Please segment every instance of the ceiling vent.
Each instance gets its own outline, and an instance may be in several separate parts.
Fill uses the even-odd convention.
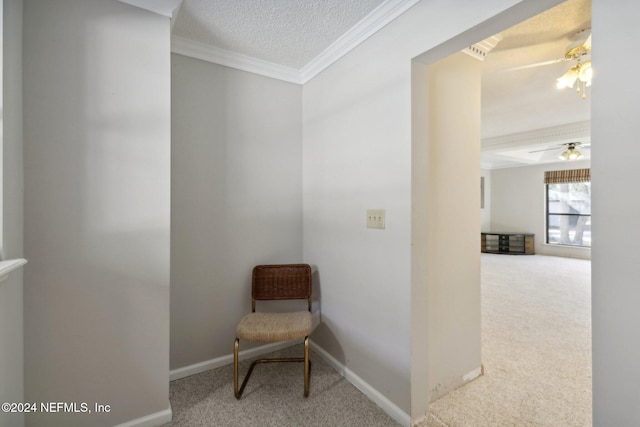
[[[488,53],[502,40],[502,36],[498,35],[495,35],[477,43],[466,48],[461,51],[481,61],[483,61]]]

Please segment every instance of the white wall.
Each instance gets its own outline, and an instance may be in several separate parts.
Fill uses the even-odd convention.
[[[303,139],[304,259],[319,266],[323,324],[313,337],[316,342],[401,409],[415,418],[423,416],[427,404],[411,406],[411,339],[420,340],[418,329],[412,337],[409,308],[420,309],[421,301],[412,303],[411,226],[412,189],[411,184],[411,59],[473,27],[518,2],[493,0],[480,3],[466,2],[464,9],[445,2],[420,2],[305,85],[303,92]],[[365,213],[368,208],[386,208],[387,227],[384,231],[365,229]],[[527,2],[528,11],[541,10],[558,2]],[[467,46],[470,40],[461,39],[452,50],[447,50],[439,59]],[[478,33],[474,43],[492,34],[489,28],[486,33]],[[478,173],[473,183],[477,191]]]
[[[4,23],[4,1],[0,0],[0,81],[4,86],[4,42],[5,38],[4,31],[5,24]],[[4,174],[0,172],[0,236],[4,236],[2,232],[4,225],[2,219],[2,214],[4,202],[3,197],[1,197],[1,191],[4,180]],[[4,87],[0,91],[0,119],[3,119],[4,113],[3,114],[4,104]],[[0,164],[3,164],[3,150],[0,149]],[[0,242],[0,259],[3,259],[2,242]],[[3,137],[2,133],[0,133],[0,147],[2,147]],[[4,127],[1,121],[0,124]]]
[[[640,200],[634,187],[640,180],[640,169],[637,164],[640,153],[638,138],[640,132],[638,88],[629,88],[628,83],[634,79],[637,59],[627,53],[634,45],[640,34],[637,18],[640,14],[640,3],[635,1],[613,0],[592,0],[592,8],[594,81],[592,89],[592,193],[594,246],[592,251],[593,371],[593,426],[614,425],[619,426],[640,426],[640,406],[637,401],[640,394],[640,342],[638,335],[640,295],[638,268],[638,243],[640,239],[640,230],[637,226],[640,209]]]
[[[304,261],[318,265],[322,323],[312,335],[312,340],[406,412],[410,411],[410,245],[410,107],[409,102],[410,78],[410,56],[401,62],[387,41],[380,35],[369,40],[304,86],[303,93],[303,142]],[[366,228],[366,209],[386,209],[386,226],[384,230]]]
[[[22,0],[3,0],[2,5],[2,66],[3,70],[2,87],[2,202],[2,237],[3,259],[23,258],[23,154],[22,115]],[[0,283],[0,402],[24,402],[23,359],[24,334],[23,311],[23,271],[19,270],[10,273],[6,280]],[[0,413],[0,425],[8,427],[24,426],[24,413]]]
[[[321,263],[323,307],[329,327],[319,334],[327,350],[408,411],[409,305],[409,59],[517,2],[495,0],[466,6],[465,10],[444,3],[423,2],[316,78],[305,89],[305,259]],[[37,263],[26,284],[35,288],[24,297],[33,308],[27,314],[31,327],[43,328],[51,320],[51,332],[28,341],[27,371],[37,395],[26,398],[70,399],[69,384],[79,387],[85,398],[100,398],[93,392],[99,388],[109,395],[115,388],[104,372],[114,373],[122,386],[121,371],[131,366],[108,349],[98,356],[92,346],[113,345],[113,336],[104,329],[118,320],[142,311],[149,315],[158,302],[149,292],[143,305],[130,290],[117,285],[128,281],[135,269],[105,268],[105,256],[93,256],[104,243],[104,255],[129,255],[131,239],[114,244],[113,240],[75,233],[72,222],[100,220],[102,209],[96,209],[109,193],[88,191],[95,188],[95,177],[114,169],[105,154],[87,159],[76,154],[88,145],[78,134],[103,124],[107,129],[115,129],[111,121],[88,122],[87,115],[98,94],[79,97],[72,80],[84,74],[87,64],[101,49],[85,49],[86,45],[96,47],[99,32],[116,26],[127,35],[131,23],[118,14],[117,25],[100,13],[98,19],[82,29],[88,21],[77,16],[93,11],[98,2],[27,2],[26,221],[35,227],[27,233],[26,251],[32,250]],[[640,29],[634,24],[640,8],[635,2],[618,0],[614,7],[609,1],[593,0],[594,61],[601,61],[592,94],[594,236],[598,239],[593,261],[594,323],[594,425],[634,425],[640,423],[640,412],[634,399],[640,394],[640,344],[634,339],[640,298],[635,267],[636,230],[630,226],[640,208],[638,198],[628,197],[628,189],[619,182],[638,182],[638,169],[632,164],[640,154],[633,141],[639,130],[633,92],[634,57],[627,54]],[[151,330],[164,341],[164,317],[148,323],[142,336],[133,318],[125,325],[131,346],[114,346],[135,352],[141,344],[133,344]],[[388,230],[376,234],[364,229],[364,209],[374,207],[387,207]],[[141,363],[141,371],[127,372],[136,382],[156,383],[156,368]],[[146,65],[133,59],[142,53],[114,62],[129,71]],[[132,411],[141,409],[137,393],[121,393]],[[146,156],[137,159],[137,168],[124,167],[127,177],[150,161]],[[127,115],[116,116],[118,126],[133,132]],[[134,206],[143,209],[140,202],[106,203],[98,207]],[[89,183],[77,179],[82,160],[91,160],[82,175]],[[168,208],[158,210],[153,202],[153,212],[162,214],[162,229],[168,228],[164,214]],[[633,154],[621,159],[613,148],[623,148]],[[165,91],[149,91],[141,100],[153,99]],[[72,45],[55,44],[59,31]],[[147,71],[146,79],[137,83],[143,87],[158,67]],[[157,271],[159,263],[149,262],[144,271]],[[62,284],[80,276],[82,280],[65,288]],[[104,85],[83,85],[87,89],[102,90]],[[112,61],[98,61],[97,72]],[[114,93],[106,91],[102,94],[103,103]],[[99,384],[86,391],[92,379]],[[164,239],[159,251],[168,252]],[[105,291],[96,302],[98,287]],[[71,336],[74,332],[86,331],[83,336]],[[144,394],[155,401],[156,393]]]
[[[479,180],[480,150],[481,141],[480,122],[481,62],[463,53],[457,53],[431,65],[428,70],[429,85],[428,90],[429,107],[428,118],[429,137],[425,142],[428,146],[428,165],[427,214],[424,219],[428,224],[427,274],[428,332],[428,367],[429,400],[434,401],[480,374],[480,228],[477,214],[480,203]]]
[[[171,279],[171,368],[175,369],[231,354],[237,321],[250,311],[250,278],[253,265],[269,263],[294,263],[302,261],[302,167],[301,86],[174,54],[172,58],[172,180]],[[241,348],[249,348],[251,344],[241,342]]]
[[[168,386],[169,360],[170,117],[170,54],[169,19],[113,0],[26,0],[24,14],[24,94],[25,254],[30,262],[25,270],[25,400],[31,402],[82,402],[108,404],[112,411],[103,414],[41,413],[27,415],[28,426],[109,426],[144,416],[169,414]]]
[[[484,208],[481,208],[480,212],[481,230],[483,232],[491,230],[491,205],[492,201],[491,194],[491,176],[492,178],[491,170],[481,169],[480,176],[484,178]]]
[[[491,231],[524,232],[534,233],[535,250],[537,254],[587,259],[591,259],[591,249],[565,246],[549,245],[545,244],[545,194],[544,175],[545,171],[571,169],[590,168],[590,160],[579,160],[577,161],[499,169],[492,170],[491,193]]]

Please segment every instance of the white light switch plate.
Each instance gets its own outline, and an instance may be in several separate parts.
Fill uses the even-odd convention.
[[[384,229],[385,227],[385,209],[367,209],[367,228],[371,228]]]

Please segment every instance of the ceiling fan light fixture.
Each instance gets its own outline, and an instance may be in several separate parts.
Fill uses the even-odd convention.
[[[562,153],[559,157],[562,160],[576,160],[582,157],[582,153],[575,148],[575,146],[569,146],[567,150]]]
[[[573,67],[557,80],[557,87],[560,89],[576,86],[576,91],[578,94],[582,93],[582,99],[586,99],[586,88],[591,86],[593,73],[590,60],[581,63],[581,59],[588,59],[587,56],[591,51],[591,40],[590,29],[586,29],[579,32],[575,37],[574,44],[571,44],[565,55],[566,60],[576,60],[577,64]],[[583,37],[588,34],[586,41]]]
[[[578,77],[580,81],[585,83],[587,87],[591,86],[593,74],[593,70],[591,66],[591,61],[586,61],[588,62],[583,63],[579,70]]]
[[[578,58],[577,65],[568,70],[563,76],[557,79],[557,83],[556,85],[558,89],[562,89],[574,86],[577,80],[576,90],[577,94],[582,92],[582,99],[586,99],[586,88],[591,86],[593,73],[591,65],[591,61],[587,61],[584,63],[580,63]]]
[[[579,70],[578,65],[570,69],[561,77],[557,79],[557,88],[560,89],[572,87],[579,76]]]

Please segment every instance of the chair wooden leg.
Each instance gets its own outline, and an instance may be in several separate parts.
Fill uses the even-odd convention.
[[[309,337],[307,336],[304,340],[304,398],[308,397],[309,393],[309,373],[310,369],[309,362]]]
[[[240,339],[236,338],[234,344],[234,394],[237,400],[238,399],[240,398],[240,393],[238,388],[239,378],[239,365],[238,356],[239,344],[239,340]]]

